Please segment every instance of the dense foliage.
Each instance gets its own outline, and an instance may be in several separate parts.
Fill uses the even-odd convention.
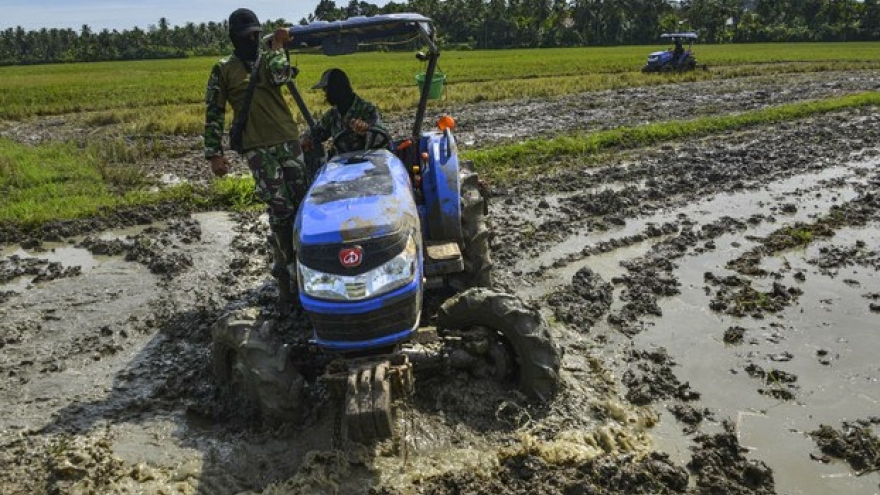
[[[413,0],[389,3],[381,7],[368,2],[352,0],[340,8],[333,0],[320,0],[312,14],[300,23],[316,19],[335,20],[351,16],[410,11],[422,13],[437,21],[444,45],[451,48],[499,48],[639,44],[654,43],[661,32],[694,29],[705,42],[827,41],[880,40],[880,0],[474,0]],[[225,21],[170,27],[166,18],[161,18],[157,25],[120,31],[104,29],[96,33],[86,24],[79,30],[46,28],[28,32],[20,27],[0,31],[0,65],[180,57],[226,53],[230,50]],[[266,21],[267,27],[286,24],[284,19]]]

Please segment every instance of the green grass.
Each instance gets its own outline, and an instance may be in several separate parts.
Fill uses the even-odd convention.
[[[474,161],[476,167],[486,179],[501,181],[551,171],[554,166],[560,167],[606,150],[634,148],[687,137],[703,136],[761,125],[766,125],[849,108],[880,105],[880,92],[867,92],[859,94],[818,101],[791,104],[738,114],[658,123],[635,127],[624,127],[593,133],[559,137],[551,139],[536,139],[510,145],[506,145],[484,150],[463,151],[463,157]]]
[[[741,288],[734,296],[733,300],[735,309],[733,314],[745,314],[750,313],[756,310],[767,310],[771,309],[773,305],[769,294],[756,290],[750,286],[746,286]]]
[[[236,211],[241,211],[253,208],[261,204],[257,199],[254,192],[254,180],[250,177],[224,177],[213,182],[211,190],[216,203],[227,206]]]
[[[811,243],[813,239],[813,232],[807,228],[788,227],[790,228],[783,230],[783,235],[786,235],[790,238],[789,243],[795,246],[805,246]]]
[[[100,214],[103,209],[176,200],[200,208],[248,209],[256,206],[251,178],[228,178],[212,182],[210,186],[183,185],[156,190],[139,164],[148,158],[168,157],[162,135],[199,135],[203,129],[204,86],[215,57],[185,59],[12,67],[0,67],[0,120],[13,122],[43,115],[64,115],[95,131],[96,138],[84,144],[60,143],[25,146],[0,138],[0,223],[34,225],[53,219],[68,219]],[[442,101],[432,101],[428,114],[447,104],[531,97],[547,97],[597,90],[762,74],[769,76],[797,72],[880,68],[880,43],[715,45],[697,47],[697,57],[713,69],[678,75],[646,75],[639,72],[647,54],[662,46],[604,47],[565,49],[443,52],[439,66],[448,78]],[[793,104],[740,114],[661,123],[531,141],[484,150],[463,152],[463,157],[473,159],[483,175],[496,182],[547,171],[554,167],[587,162],[603,151],[630,148],[778,122],[847,108],[880,104],[880,92],[868,93],[814,102]],[[312,54],[293,55],[293,61],[301,70],[298,82],[311,109],[318,112],[327,108],[319,92],[308,89],[326,68],[337,66],[348,71],[358,92],[387,112],[413,112],[418,97],[414,77],[424,67],[410,52],[399,53],[365,53],[344,57],[328,57]]]
[[[67,217],[70,211],[96,212],[100,208],[113,205],[116,201],[95,164],[90,166],[82,160],[83,153],[71,144],[59,144],[28,148],[6,140],[0,140],[0,193],[4,199],[0,211],[0,221],[27,223],[39,222],[49,219]]]
[[[0,192],[6,200],[0,206],[0,223],[35,224],[52,219],[70,219],[97,214],[103,208],[134,204],[146,204],[172,200],[191,204],[195,207],[222,207],[238,210],[253,208],[258,204],[253,194],[253,181],[249,178],[226,178],[214,181],[207,190],[191,185],[183,185],[149,193],[148,182],[140,171],[127,169],[125,163],[112,163],[91,148],[83,150],[69,143],[45,145],[33,148],[0,139]],[[501,182],[538,173],[545,173],[574,161],[584,161],[607,149],[628,149],[691,136],[700,136],[789,120],[849,108],[880,104],[880,92],[868,92],[856,95],[813,102],[793,104],[740,114],[652,124],[636,127],[626,127],[591,134],[564,136],[548,140],[541,139],[484,150],[463,152],[463,158],[472,159],[485,178]],[[793,232],[792,240],[803,240],[799,232]]]
[[[474,51],[450,51],[441,53],[440,69],[448,76],[444,102],[496,101],[511,98],[542,97],[611,88],[662,84],[673,78],[692,80],[735,77],[760,73],[783,73],[837,69],[880,68],[880,42],[820,43],[731,45],[699,45],[695,48],[698,59],[714,68],[707,72],[698,71],[681,76],[644,75],[639,72],[649,52],[664,48],[659,45],[528,50]],[[0,67],[0,119],[15,120],[41,115],[98,112],[97,116],[89,116],[92,122],[123,123],[133,132],[157,132],[169,134],[197,134],[202,130],[204,88],[211,67],[219,57],[200,57],[187,59]],[[357,91],[380,106],[385,112],[412,111],[418,97],[414,77],[424,66],[409,52],[376,52],[340,57],[327,57],[315,54],[294,54],[291,61],[301,69],[298,81],[308,105],[314,111],[323,111],[326,107],[319,92],[308,89],[325,69],[338,66],[349,73]]]
[[[87,149],[81,149],[71,143],[58,143],[33,147],[25,146],[0,138],[0,204],[0,223],[28,226],[36,225],[55,219],[73,219],[97,215],[105,209],[138,204],[154,204],[166,201],[174,201],[188,204],[195,208],[217,208],[245,209],[254,207],[257,203],[253,195],[253,182],[251,178],[227,178],[216,181],[206,188],[186,184],[157,190],[137,171],[124,172],[127,178],[123,181],[115,180],[109,169],[126,170],[125,164],[110,164]]]

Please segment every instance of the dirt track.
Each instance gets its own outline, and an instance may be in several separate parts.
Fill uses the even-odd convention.
[[[880,423],[880,228],[880,111],[867,108],[607,156],[604,167],[585,169],[573,163],[563,172],[531,181],[495,186],[491,209],[494,253],[500,285],[541,306],[565,352],[562,392],[549,407],[533,407],[519,395],[467,377],[417,376],[418,394],[399,418],[404,437],[370,448],[352,445],[344,454],[331,450],[332,417],[320,390],[311,390],[315,406],[303,424],[271,431],[219,393],[210,370],[210,324],[230,307],[267,305],[273,298],[262,219],[214,212],[193,215],[169,206],[124,217],[52,226],[32,235],[4,229],[0,277],[0,485],[2,493],[501,493],[743,493],[880,493],[880,441],[870,428]],[[752,78],[604,92],[557,99],[443,108],[457,117],[461,143],[477,147],[523,137],[717,114],[876,89],[880,82],[877,71]],[[195,150],[148,166],[190,180],[207,180],[207,168]],[[28,142],[47,138],[39,125],[0,125],[2,134]],[[73,116],[53,128],[63,136],[80,138]],[[391,128],[404,133],[409,123],[391,115]],[[197,146],[198,138],[174,138],[182,148]],[[306,322],[290,321],[289,335],[299,335]]]

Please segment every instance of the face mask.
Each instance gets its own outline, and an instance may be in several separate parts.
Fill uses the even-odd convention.
[[[252,62],[256,60],[259,49],[259,34],[255,37],[250,35],[246,37],[239,37],[233,40],[234,49],[234,54],[240,59],[245,61]]]
[[[337,78],[331,78],[330,82],[325,90],[325,94],[327,102],[332,105],[337,107],[343,113],[348,109],[354,96],[353,91],[347,79]]]

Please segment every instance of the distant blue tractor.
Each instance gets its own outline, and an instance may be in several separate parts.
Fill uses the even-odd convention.
[[[647,63],[642,67],[642,72],[646,73],[663,72],[682,72],[694,70],[699,66],[693,52],[693,45],[698,36],[692,32],[686,32],[684,33],[669,33],[661,35],[661,39],[671,40],[674,47],[667,50],[653,52],[648,56]],[[684,43],[687,43],[687,48],[684,47]],[[703,65],[704,70],[707,67]]]
[[[556,393],[561,355],[541,314],[514,296],[493,290],[487,224],[488,194],[471,163],[459,160],[451,117],[440,117],[437,130],[421,132],[431,86],[423,83],[411,136],[397,140],[387,137],[387,148],[345,152],[337,147],[346,139],[333,138],[338,154],[327,161],[311,156],[320,166],[294,223],[297,263],[293,266],[299,290],[299,300],[313,327],[304,341],[289,342],[272,330],[278,322],[261,320],[257,311],[234,312],[219,321],[213,329],[215,369],[226,389],[252,403],[269,421],[294,421],[302,410],[303,389],[312,376],[324,381],[338,402],[349,439],[366,442],[393,434],[392,401],[413,392],[413,364],[440,364],[439,369],[459,369],[509,382],[536,400],[547,401]],[[360,43],[419,36],[428,53],[417,54],[427,65],[423,80],[433,81],[439,55],[432,20],[418,14],[391,14],[290,27],[292,49],[321,48],[328,56],[353,53]],[[295,85],[288,86],[307,123],[315,125]],[[442,304],[427,305],[427,292],[449,295]]]

